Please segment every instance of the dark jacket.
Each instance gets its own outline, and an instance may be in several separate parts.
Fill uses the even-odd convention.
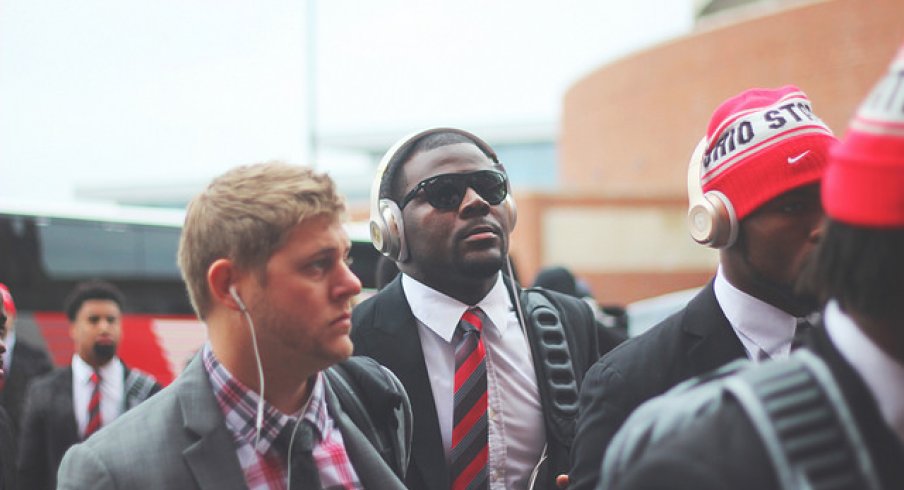
[[[4,409],[0,406],[0,490],[15,490],[18,488],[16,466],[17,454],[15,441],[10,420]]]
[[[10,366],[4,368],[8,370],[3,389],[0,393],[0,404],[6,411],[12,423],[14,435],[18,434],[21,421],[21,414],[25,399],[27,386],[31,380],[52,371],[54,367],[50,358],[44,350],[30,345],[21,338],[17,338],[12,351],[12,362]]]
[[[624,490],[692,489],[696,490],[721,489],[752,490],[779,488],[777,476],[759,435],[744,410],[733,397],[726,397],[718,410],[698,418],[688,427],[667,436],[653,445],[631,464],[624,475],[619,475],[614,488]],[[882,489],[900,489],[904,483],[904,448],[900,439],[885,423],[873,397],[860,377],[837,350],[822,328],[812,333],[808,347],[826,363],[845,403],[848,407],[865,444],[866,453],[874,466]]]
[[[70,365],[53,371],[34,380],[28,388],[19,439],[18,473],[20,485],[31,490],[56,489],[56,477],[58,468],[63,456],[70,446],[80,441],[73,405],[72,370]],[[153,378],[138,370],[125,368],[124,373],[124,396],[125,410],[131,409],[161,389]]]
[[[404,293],[400,275],[376,295],[357,306],[353,311],[352,319],[353,325],[351,336],[355,345],[355,354],[372,357],[395,373],[403,383],[410,397],[414,419],[414,434],[411,459],[406,480],[408,487],[414,489],[446,490],[450,488],[449,473],[446,463],[439,425],[416,322]],[[548,292],[561,314],[578,383],[585,372],[599,356],[598,327],[588,306],[579,299],[553,292]],[[549,488],[556,474],[567,472],[569,461],[569,447],[556,439],[548,425],[546,429],[549,448],[549,464],[545,482]],[[545,378],[540,366],[534,362],[544,412],[549,412],[551,401],[541,385]],[[535,360],[537,355],[535,342],[528,337]],[[618,342],[612,339],[609,344],[613,345]]]
[[[665,392],[680,382],[715,369],[733,360],[746,357],[745,349],[716,301],[712,281],[683,308],[643,334],[625,342],[598,361],[587,373],[581,388],[580,407],[576,436],[572,449],[572,463],[569,490],[592,489],[596,486],[604,453],[612,438],[633,410],[649,399]]]

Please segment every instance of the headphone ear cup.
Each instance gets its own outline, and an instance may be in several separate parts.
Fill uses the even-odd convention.
[[[401,211],[398,206],[393,200],[384,198],[378,201],[378,214],[371,220],[370,227],[371,238],[374,245],[382,254],[396,262],[404,262],[408,257],[407,245],[404,238],[404,224]]]
[[[704,136],[696,146],[688,164],[687,185],[689,204],[687,217],[690,234],[694,240],[701,244],[715,248],[724,248],[733,244],[737,236],[739,226],[731,202],[723,193],[714,190],[704,193],[701,183],[701,169],[705,158],[708,141]]]
[[[692,238],[699,243],[714,248],[725,248],[733,244],[737,236],[738,226],[734,216],[733,207],[724,194],[717,192],[706,192],[702,200],[692,203],[688,212],[688,222]]]

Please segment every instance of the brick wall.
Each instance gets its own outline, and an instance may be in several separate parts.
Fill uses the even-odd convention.
[[[686,161],[705,129],[713,109],[725,99],[751,86],[775,87],[790,83],[800,86],[812,99],[814,110],[840,136],[860,102],[885,69],[904,38],[904,0],[831,0],[782,3],[770,2],[703,20],[693,33],[599,68],[574,84],[564,98],[559,147],[560,178],[565,188],[555,203],[533,196],[519,196],[519,204],[537,213],[514,247],[524,279],[530,279],[543,265],[566,265],[592,285],[600,302],[620,303],[705,283],[715,267],[701,267],[692,254],[685,254],[687,261],[668,268],[624,268],[590,263],[576,255],[563,264],[550,264],[551,255],[544,242],[542,222],[556,219],[552,210],[576,200],[609,207],[628,198],[626,209],[644,202],[666,210],[686,205]],[[617,230],[600,239],[606,230],[560,239],[597,240],[596,254],[616,254],[626,246]],[[665,239],[660,230],[649,230],[650,240],[658,240],[663,251],[689,238],[683,228]],[[639,245],[644,241],[635,231],[630,238]],[[651,263],[659,258],[650,252]],[[528,203],[539,199],[542,205]]]
[[[604,66],[575,83],[564,98],[561,133],[559,143],[561,180],[567,188],[589,191],[608,196],[685,196],[686,162],[696,142],[703,136],[711,113],[721,101],[751,86],[774,87],[790,83],[800,86],[811,98],[815,112],[840,136],[858,104],[885,69],[904,36],[904,3],[900,0],[835,0],[804,3],[792,8],[747,19],[720,19],[701,24],[696,33]]]

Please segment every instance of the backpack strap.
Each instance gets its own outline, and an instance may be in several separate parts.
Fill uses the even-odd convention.
[[[725,388],[738,400],[761,437],[771,459],[782,488],[787,490],[804,488],[813,490],[846,488],[853,489],[876,490],[880,488],[872,462],[855,421],[826,364],[807,349],[798,349],[788,360],[763,364],[758,369],[741,371],[740,375],[724,379]]]
[[[125,367],[123,409],[128,410],[138,405],[157,392],[161,389],[155,378],[149,374],[135,368],[129,368]]]
[[[342,408],[371,443],[384,460],[403,481],[410,458],[411,441],[413,432],[413,420],[409,398],[401,383],[395,375],[371,358],[363,356],[354,356],[323,371]]]
[[[578,385],[568,341],[560,313],[541,288],[531,288],[522,290],[521,297],[526,333],[531,341],[534,363],[539,366],[538,387],[542,397],[550,401],[549,406],[550,410],[543,410],[547,426],[558,440],[568,448],[573,442],[578,411]]]

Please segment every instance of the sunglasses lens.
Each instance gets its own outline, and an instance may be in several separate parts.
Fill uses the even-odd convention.
[[[460,205],[468,187],[472,188],[486,201],[493,206],[502,202],[507,195],[506,178],[501,172],[487,170],[464,174],[447,174],[434,177],[422,185],[427,200],[434,208],[444,210],[457,209]]]
[[[465,189],[464,182],[455,175],[445,175],[437,178],[424,187],[425,194],[428,201],[434,208],[446,210],[458,208],[463,198]]]
[[[485,200],[492,205],[496,205],[500,203],[505,199],[507,192],[504,175],[500,173],[491,171],[482,171],[470,175],[470,186]]]

